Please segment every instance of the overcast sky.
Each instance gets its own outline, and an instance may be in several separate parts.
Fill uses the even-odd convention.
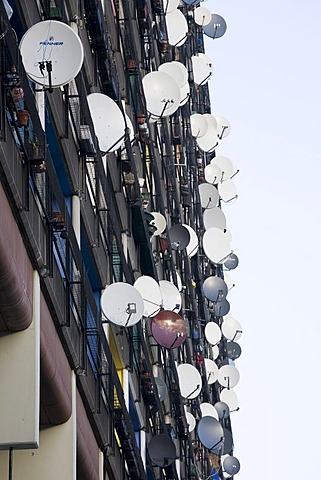
[[[308,480],[319,477],[321,471],[320,438],[321,421],[320,352],[321,317],[320,313],[321,285],[320,279],[321,211],[320,189],[321,157],[321,64],[318,53],[321,46],[321,2],[317,0],[242,0],[208,0],[203,6],[225,18],[229,28],[223,38],[206,42],[206,51],[214,62],[214,73],[210,82],[212,113],[228,117],[232,126],[231,135],[217,148],[217,154],[230,157],[240,172],[235,178],[239,198],[235,204],[223,207],[233,237],[232,246],[241,261],[238,269],[230,272],[236,286],[230,293],[231,314],[242,323],[244,333],[239,342],[244,352],[236,364],[242,376],[236,389],[241,409],[232,418],[235,452],[241,463],[241,471],[234,477],[239,480],[260,480],[304,478]]]

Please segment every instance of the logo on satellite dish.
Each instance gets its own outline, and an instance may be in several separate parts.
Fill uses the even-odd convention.
[[[62,41],[54,41],[54,36],[51,36],[47,39],[49,40],[42,41],[41,40],[40,45],[59,46],[63,45],[65,43]]]

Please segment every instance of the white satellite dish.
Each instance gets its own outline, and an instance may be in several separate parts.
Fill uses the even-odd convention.
[[[218,375],[219,371],[218,367],[214,361],[208,358],[205,358],[204,361],[205,368],[206,372],[207,380],[208,384],[210,385],[216,382],[218,378]]]
[[[219,349],[218,345],[214,345],[213,347],[212,345],[212,354],[213,360],[216,360],[218,358],[219,354]]]
[[[238,406],[238,398],[236,393],[233,389],[223,388],[221,392],[220,393],[220,401],[225,403],[229,406],[230,412],[237,410]]]
[[[221,139],[226,137],[230,134],[231,128],[230,122],[224,117],[222,116],[215,116],[215,118],[217,122],[217,128],[218,134],[220,138]]]
[[[223,263],[231,251],[230,244],[229,240],[222,230],[213,227],[207,230],[206,230],[203,236],[203,248],[205,253],[209,260],[217,264]]]
[[[190,116],[190,120],[191,132],[192,136],[196,138],[200,138],[204,136],[206,134],[208,127],[208,123],[204,115],[197,113],[195,113]]]
[[[177,366],[177,371],[178,375],[181,394],[185,399],[192,399],[197,397],[201,391],[202,387],[202,382],[200,374],[198,370],[191,364],[184,363]]]
[[[218,190],[215,186],[208,183],[203,183],[199,185],[199,191],[201,204],[202,208],[207,209],[211,209],[217,206],[219,201],[219,194]]]
[[[154,220],[151,220],[150,225],[151,225],[157,228],[156,229],[153,234],[153,236],[158,236],[164,232],[166,228],[167,223],[165,218],[161,213],[157,212],[150,212],[151,214],[154,218]]]
[[[236,386],[239,382],[240,378],[240,375],[238,370],[235,366],[231,365],[223,365],[218,371],[218,382],[224,387],[228,388],[232,388]]]
[[[235,285],[231,276],[231,275],[228,274],[230,273],[224,272],[224,280],[227,285],[229,292]]]
[[[158,282],[153,278],[149,276],[141,276],[135,281],[134,286],[142,296],[144,303],[144,313],[143,313],[145,317],[152,317],[156,315],[160,311],[162,304],[162,296],[160,288]]]
[[[222,323],[221,328],[222,332],[224,336],[227,340],[236,341],[241,338],[243,332],[242,330],[242,326],[233,316],[229,314],[229,315],[225,316]]]
[[[166,280],[160,280],[159,283],[161,291],[163,302],[163,308],[166,310],[170,310],[177,313],[181,310],[182,301],[180,293],[177,287],[172,283]]]
[[[211,13],[207,8],[203,7],[197,7],[194,12],[194,19],[196,24],[203,27],[204,26],[208,25],[211,21],[212,20]]]
[[[110,321],[118,326],[127,327],[133,326],[141,320],[144,310],[144,302],[142,296],[135,287],[129,284],[120,282],[116,282],[106,287],[101,296],[101,306],[104,316]]]
[[[68,25],[62,22],[54,20],[47,20],[35,24],[29,28],[22,38],[20,44],[20,50],[24,67],[29,78],[35,82],[45,87],[59,87],[69,83],[73,79],[78,75],[83,63],[84,55],[82,42],[76,32]]]
[[[160,65],[157,71],[161,71],[171,76],[177,83],[180,89],[181,88],[186,84],[186,83],[188,79],[188,72],[185,66],[181,63],[177,61],[174,61],[170,62],[166,62]]]
[[[209,153],[213,152],[218,145],[219,143],[219,138],[217,133],[216,124],[214,117],[209,114],[204,114],[204,119],[205,117],[208,123],[208,128],[205,135],[200,138],[196,139],[197,144],[202,151]]]
[[[204,226],[206,230],[213,227],[217,228],[223,231],[226,229],[226,218],[224,213],[221,208],[217,207],[213,207],[212,209],[207,209],[204,211],[203,218]]]
[[[211,164],[218,167],[221,170],[222,174],[220,181],[223,182],[230,179],[233,174],[234,170],[234,166],[232,162],[228,157],[222,156],[216,156],[211,160]]]
[[[197,253],[199,246],[199,242],[198,237],[196,233],[193,229],[193,228],[186,224],[182,224],[189,232],[190,236],[190,240],[187,246],[186,247],[186,251],[187,255],[191,258],[192,257]]]
[[[148,112],[155,116],[155,117],[168,116],[174,113],[178,108],[181,100],[180,89],[175,79],[166,73],[161,71],[154,71],[147,74],[142,80],[144,93],[146,98]]]
[[[163,4],[163,9],[165,14],[170,13],[176,9],[177,9],[180,0],[162,0]]]
[[[165,15],[166,29],[167,27],[168,41],[169,45],[178,47],[183,45],[186,41],[188,30],[188,26],[187,21],[184,15],[180,10],[177,9]]]
[[[125,119],[118,105],[109,97],[100,93],[92,93],[87,96],[88,105],[92,117],[95,133],[98,139],[99,147],[102,152],[113,151],[117,150],[123,141],[125,133]]]
[[[221,341],[222,333],[220,328],[218,324],[212,321],[211,321],[206,324],[204,332],[206,340],[213,346],[217,345]]]
[[[200,85],[205,85],[211,77],[213,71],[213,67],[211,59],[207,55],[203,54],[199,54],[191,57],[192,62],[193,76],[195,84]]]
[[[216,165],[215,165],[211,163],[205,166],[204,173],[206,182],[211,183],[209,184],[215,185],[219,183],[221,181],[222,175],[221,169]]]
[[[238,195],[237,197],[236,187],[233,181],[233,180],[230,179],[222,183],[218,184],[218,189],[220,197],[225,203],[229,203],[233,200],[237,199]]]
[[[188,101],[190,97],[190,86],[188,80],[181,89],[180,87],[180,106],[181,106],[185,105]]]
[[[188,430],[190,434],[195,428],[196,424],[196,420],[192,413],[186,411],[185,414],[188,426]]]
[[[207,402],[204,402],[200,404],[200,408],[202,416],[202,418],[206,416],[212,417],[216,419],[217,420],[219,420],[218,412],[217,411],[213,405]]]

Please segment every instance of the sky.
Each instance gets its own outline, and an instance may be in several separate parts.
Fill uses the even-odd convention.
[[[206,53],[213,59],[214,71],[210,83],[212,114],[228,117],[232,127],[230,135],[217,147],[216,154],[229,157],[241,172],[234,178],[239,198],[233,205],[222,205],[232,236],[232,247],[240,261],[238,268],[230,272],[236,287],[229,293],[230,313],[243,325],[243,336],[239,341],[243,355],[235,362],[242,378],[236,388],[241,409],[231,415],[235,452],[242,465],[236,480],[260,480],[304,478],[309,480],[318,476],[321,469],[320,441],[321,419],[320,355],[321,349],[320,287],[321,257],[319,253],[321,242],[321,200],[320,196],[321,160],[320,124],[321,104],[321,63],[317,55],[321,45],[321,2],[317,0],[251,0],[209,0],[201,5],[224,17],[228,26],[226,34],[219,40],[206,39]]]

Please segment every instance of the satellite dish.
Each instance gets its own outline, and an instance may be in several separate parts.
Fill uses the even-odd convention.
[[[168,42],[170,45],[178,47],[183,45],[186,41],[188,30],[188,26],[187,21],[184,15],[180,10],[177,9],[165,15],[165,21],[167,30],[168,38]]]
[[[172,283],[166,280],[160,280],[159,283],[162,295],[163,301],[163,306],[164,310],[169,310],[173,311],[177,313],[181,310],[182,299],[179,291],[176,286]]]
[[[168,467],[175,461],[176,455],[176,450],[175,445],[172,439],[167,435],[163,434],[160,434],[153,436],[148,445],[148,452],[152,463],[162,468]]]
[[[203,115],[198,113],[195,113],[190,116],[191,133],[194,138],[200,138],[204,136],[206,134],[208,127],[208,123],[206,119]]]
[[[213,309],[213,314],[217,317],[222,317],[228,314],[230,310],[230,306],[229,302],[225,299],[221,301],[214,304]]]
[[[211,452],[218,455],[222,455],[229,454],[233,449],[233,437],[231,431],[226,428],[223,428],[223,430],[224,440],[223,445],[218,448],[211,450]]]
[[[220,180],[220,183],[230,179],[230,178],[233,174],[234,170],[234,166],[232,162],[228,157],[222,156],[216,156],[211,160],[211,164],[215,166],[219,167],[222,173]]]
[[[150,212],[151,214],[154,218],[149,224],[153,226],[157,228],[156,229],[153,234],[153,236],[158,236],[164,232],[166,228],[167,223],[165,218],[161,213],[157,212]]]
[[[188,229],[187,229],[181,224],[176,224],[171,227],[168,232],[168,236],[172,247],[172,249],[180,251],[186,248],[190,241],[190,235]]]
[[[215,118],[217,122],[217,128],[218,134],[220,139],[227,137],[230,134],[231,128],[230,122],[224,117],[220,116],[215,116]]]
[[[233,270],[234,269],[238,266],[239,260],[236,254],[232,253],[231,253],[224,262],[224,266],[229,270]]]
[[[199,421],[197,429],[198,436],[201,443],[208,449],[212,451],[215,448],[219,448],[223,446],[224,436],[223,429],[218,420],[213,417],[205,416]]]
[[[190,86],[188,82],[186,82],[182,88],[180,90],[180,106],[181,106],[185,105],[188,101],[190,97]]]
[[[204,331],[205,337],[208,342],[213,346],[218,344],[221,340],[222,334],[221,330],[218,324],[214,322],[211,321],[206,324]]]
[[[143,313],[145,317],[152,317],[156,315],[160,311],[162,304],[162,296],[160,288],[158,282],[153,278],[149,276],[141,276],[135,281],[134,286],[139,292],[143,298],[144,304],[144,313]]]
[[[224,365],[219,369],[218,374],[218,382],[224,387],[228,388],[232,388],[236,386],[239,382],[240,376],[238,369],[232,365]]]
[[[151,323],[151,328],[152,334],[158,344],[166,348],[171,349],[176,348],[182,345],[186,339],[187,331],[187,326],[185,320],[181,316],[176,313],[172,311],[166,310],[161,310],[157,315],[152,318]]]
[[[218,189],[220,197],[223,201],[227,203],[233,200],[237,199],[237,197],[236,188],[234,183],[231,179],[219,184],[218,185]]]
[[[231,341],[226,343],[226,349],[228,358],[232,360],[235,360],[239,358],[242,352],[240,345],[238,343]]]
[[[189,412],[185,412],[186,420],[187,418],[188,430],[190,434],[195,428],[196,424],[196,420],[194,416]]]
[[[212,354],[213,360],[216,360],[218,358],[219,354],[219,349],[218,345],[214,345],[213,347],[212,345]]]
[[[168,394],[168,389],[166,384],[161,378],[157,377],[155,377],[155,381],[157,389],[159,399],[161,400],[159,401],[163,401],[167,398]]]
[[[226,296],[228,291],[227,286],[224,280],[217,276],[209,276],[203,283],[203,291],[206,298],[211,301],[215,303],[224,300]]]
[[[211,13],[207,8],[203,7],[197,7],[194,12],[194,19],[196,24],[203,27],[204,26],[208,25],[211,22],[212,18]]]
[[[163,9],[165,14],[170,13],[176,9],[178,7],[179,3],[180,0],[162,0],[163,4]]]
[[[231,315],[227,315],[223,320],[221,327],[222,332],[226,339],[231,341],[235,341],[242,337],[242,325]]]
[[[187,246],[186,247],[186,251],[187,255],[191,258],[192,257],[197,253],[199,244],[198,238],[196,233],[193,229],[193,228],[186,224],[182,224],[188,231],[190,235],[190,240]]]
[[[203,27],[204,34],[213,39],[217,38],[221,38],[225,33],[227,29],[227,27],[226,22],[222,16],[216,14],[212,14],[211,17],[211,22],[204,26]]]
[[[127,114],[125,113],[124,112],[125,122],[125,128],[127,128],[128,135],[131,142],[134,140],[134,128],[131,120]],[[121,138],[119,142],[114,146],[112,150],[114,151],[124,145],[126,139],[124,135],[125,134],[125,130],[123,133],[123,138]]]
[[[225,472],[231,475],[234,475],[238,473],[240,469],[240,463],[238,459],[236,457],[232,456],[228,456],[224,459],[223,464],[223,468]]]
[[[185,87],[184,86],[188,80],[188,72],[185,66],[181,63],[177,61],[174,61],[170,62],[166,62],[160,65],[157,71],[161,71],[171,76],[177,83],[179,87],[180,88]]]
[[[206,255],[212,262],[217,263],[223,263],[227,257],[231,253],[230,243],[228,239],[222,230],[213,227],[205,231],[203,238],[203,248]]]
[[[226,227],[226,218],[224,213],[221,208],[217,207],[213,207],[212,209],[208,209],[204,211],[203,218],[204,226],[207,231],[210,228],[217,228],[223,231],[225,231]]]
[[[102,152],[113,151],[117,150],[119,147],[119,141],[122,141],[125,134],[125,122],[123,114],[117,104],[109,97],[100,93],[92,93],[87,96],[88,105],[92,117],[95,133],[98,139],[99,147]]]
[[[220,401],[226,403],[229,407],[230,411],[234,411],[238,409],[238,398],[236,393],[233,389],[223,388],[220,394]]]
[[[183,364],[178,365],[177,370],[178,375],[181,394],[183,398],[188,399],[193,399],[197,397],[200,393],[202,388],[202,382],[201,377],[199,372],[193,365],[185,363],[181,363]]]
[[[218,145],[219,143],[219,139],[216,128],[213,121],[208,117],[207,118],[204,113],[204,116],[206,119],[208,123],[208,128],[206,134],[200,138],[196,138],[196,142],[199,148],[203,151],[208,153],[212,153]]]
[[[229,416],[230,412],[229,406],[224,402],[220,401],[216,403],[215,404],[214,406],[217,412],[219,419],[222,420],[226,419]]]
[[[224,272],[224,280],[227,285],[228,289],[229,292],[235,285],[230,275],[226,272]]]
[[[133,326],[141,320],[144,310],[144,302],[142,296],[135,287],[129,284],[120,282],[116,282],[108,286],[103,292],[101,298],[101,306],[103,313],[107,319],[118,326],[127,327]]]
[[[160,71],[153,71],[144,76],[142,82],[147,104],[147,109],[153,116],[157,117],[168,116],[174,113],[178,109],[180,102],[180,89],[176,81],[171,76],[164,72]]]
[[[80,70],[83,63],[84,55],[82,42],[76,32],[68,25],[62,22],[53,20],[47,20],[35,24],[29,28],[22,38],[20,44],[20,50],[24,67],[29,78],[35,82],[45,87],[59,87],[67,84],[76,77]]]
[[[199,54],[191,57],[192,62],[193,76],[195,85],[205,85],[210,78],[212,74],[213,70],[213,66],[212,61],[207,55],[203,54]]]
[[[179,274],[177,269],[175,269],[176,274],[176,278],[177,288],[179,292],[182,292],[183,288],[182,280],[180,274]],[[172,273],[170,271],[170,281],[174,284],[175,284]]]
[[[207,165],[206,166],[204,170],[205,178],[206,182],[207,182],[213,185],[217,184],[221,181],[222,177],[222,172],[220,168],[216,165],[215,165],[211,163]]]
[[[219,194],[217,188],[213,185],[207,183],[203,183],[199,185],[199,191],[201,204],[202,208],[207,209],[211,209],[218,205],[219,198]]]
[[[215,418],[217,420],[219,420],[218,414],[215,408],[212,404],[205,402],[204,402],[200,404],[200,408],[202,416],[202,418],[207,416]]]
[[[218,374],[219,370],[215,362],[212,360],[208,358],[206,358],[205,357],[204,362],[206,373],[207,381],[209,385],[210,385],[216,382],[218,378]]]

